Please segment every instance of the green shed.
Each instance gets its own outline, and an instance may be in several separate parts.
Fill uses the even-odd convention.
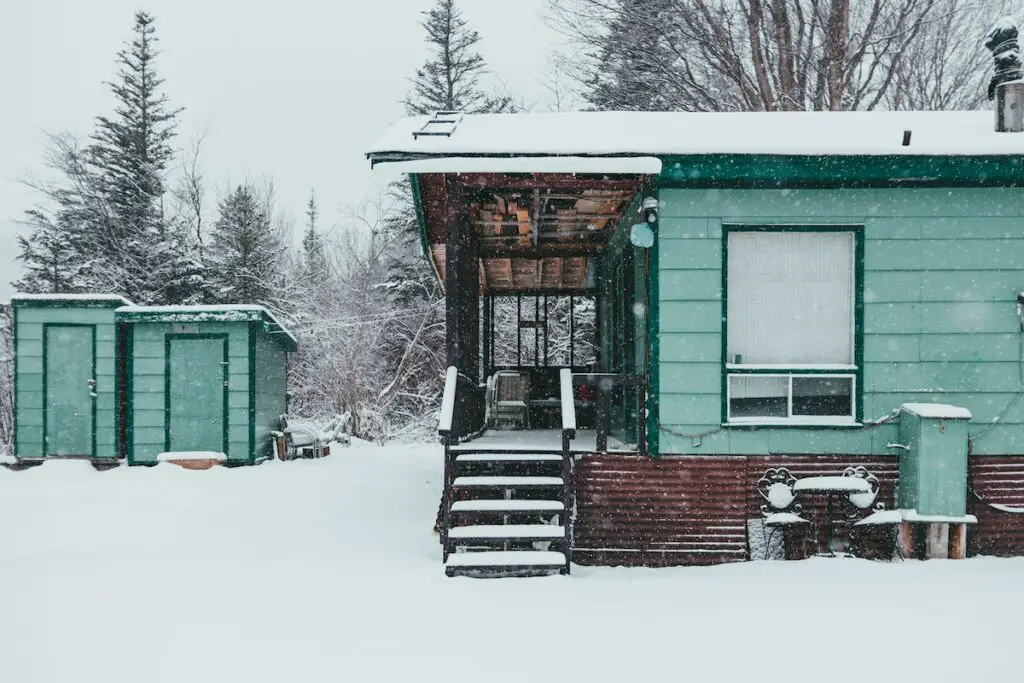
[[[253,305],[214,306],[122,307],[116,310],[116,322],[123,331],[127,350],[126,387],[127,424],[124,454],[129,464],[155,464],[161,453],[208,452],[225,454],[227,464],[256,464],[272,456],[271,432],[277,428],[278,417],[287,411],[287,354],[296,350],[296,340],[265,308]]]
[[[119,412],[115,309],[131,303],[118,295],[18,295],[13,298],[15,353],[15,453],[21,460],[34,460],[52,456],[109,459],[117,458]]]

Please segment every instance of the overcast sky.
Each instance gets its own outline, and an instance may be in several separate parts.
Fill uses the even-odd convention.
[[[178,145],[184,145],[200,133],[205,134],[202,165],[215,192],[246,178],[273,178],[280,206],[292,213],[297,224],[311,188],[316,190],[325,226],[342,221],[349,207],[357,205],[379,186],[362,153],[389,122],[399,117],[409,78],[426,56],[420,12],[433,5],[433,0],[235,0],[101,0],[0,0],[0,299],[8,296],[13,243],[9,219],[19,217],[36,199],[18,180],[40,169],[43,132],[69,131],[85,138],[91,131],[93,116],[110,113],[113,101],[104,82],[115,77],[115,54],[130,34],[134,10],[143,8],[154,15],[162,54],[158,63],[172,104],[183,107]],[[558,36],[541,22],[545,0],[458,0],[468,21],[483,36],[480,48],[495,78],[533,107],[544,110],[550,97],[543,83]]]

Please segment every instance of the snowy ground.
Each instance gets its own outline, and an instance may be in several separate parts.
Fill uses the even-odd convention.
[[[0,681],[174,682],[350,681],[367,682],[702,681],[862,683],[866,681],[1024,681],[1019,622],[1024,610],[1024,559],[884,564],[853,560],[815,560],[660,570],[575,567],[573,576],[491,581],[444,577],[432,527],[438,496],[440,450],[433,446],[378,448],[340,449],[327,460],[273,464],[250,469],[186,471],[172,465],[97,473],[83,463],[50,463],[22,474],[0,469]]]

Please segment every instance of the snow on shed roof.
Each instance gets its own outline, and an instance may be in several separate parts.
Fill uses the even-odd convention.
[[[115,304],[119,306],[133,305],[130,301],[119,295],[103,294],[15,294],[11,299],[11,303],[51,302],[57,303],[62,302],[75,302],[105,304]]]
[[[372,163],[450,156],[622,156],[744,154],[785,155],[922,155],[955,156],[1024,155],[1024,134],[994,132],[994,114],[989,111],[917,112],[869,112],[738,112],[716,113],[661,112],[597,112],[464,115],[449,135],[413,135],[425,126],[430,117],[409,117],[396,122],[374,142],[367,154]],[[904,131],[911,131],[910,145],[903,146]]]
[[[127,322],[244,322],[263,321],[271,327],[269,334],[285,335],[289,341],[283,345],[293,352],[297,347],[297,341],[294,335],[283,325],[263,306],[247,304],[226,304],[219,305],[123,306],[116,309],[118,319]]]

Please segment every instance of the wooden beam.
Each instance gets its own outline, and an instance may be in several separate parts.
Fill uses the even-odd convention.
[[[604,244],[581,245],[542,245],[527,247],[511,247],[504,245],[490,244],[480,246],[480,256],[484,258],[493,258],[510,257],[532,259],[550,257],[583,257],[600,255],[606,249]]]
[[[967,525],[951,523],[949,526],[948,545],[948,559],[966,559],[967,555]]]
[[[550,190],[585,190],[583,189],[639,192],[644,177],[636,176],[623,176],[612,178],[605,176],[562,174],[532,174],[526,177],[522,175],[509,175],[498,173],[480,173],[478,174],[459,174],[458,179],[465,188],[479,188],[517,190],[545,189]]]

